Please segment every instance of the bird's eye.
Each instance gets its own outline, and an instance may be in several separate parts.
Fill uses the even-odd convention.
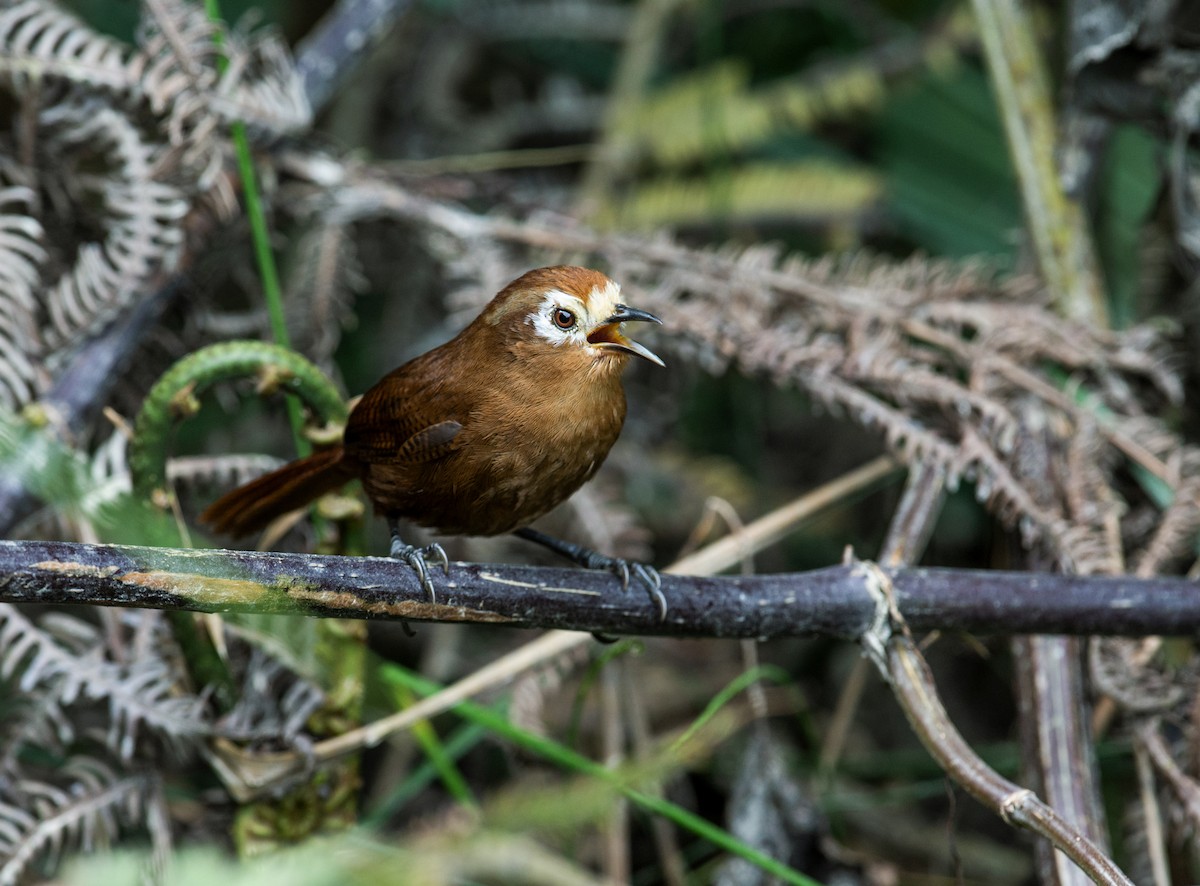
[[[558,308],[553,311],[552,320],[557,327],[563,330],[567,330],[573,328],[576,324],[576,318],[573,312],[563,308]]]

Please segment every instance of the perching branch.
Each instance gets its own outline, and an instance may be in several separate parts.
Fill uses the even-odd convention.
[[[407,565],[388,559],[214,550],[206,551],[39,541],[0,541],[0,601],[13,603],[86,604],[216,612],[238,611],[349,618],[470,622],[622,634],[763,638],[819,634],[857,640],[870,629],[876,610],[866,567],[859,562],[796,574],[704,577],[664,574],[662,588],[670,607],[666,620],[660,623],[654,604],[635,584],[624,594],[610,572],[455,562],[448,577],[436,572],[437,600],[427,599]],[[1193,633],[1200,629],[1200,599],[1195,581],[1167,577],[1148,579],[940,569],[887,569],[901,613],[913,630],[961,630],[987,634],[1053,633],[1128,635]]]

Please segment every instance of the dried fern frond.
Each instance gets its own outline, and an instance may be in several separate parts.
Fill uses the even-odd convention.
[[[281,466],[284,462],[278,457],[262,454],[234,454],[215,456],[188,456],[171,458],[167,464],[167,478],[173,488],[200,486],[219,488],[234,488]]]
[[[212,187],[230,150],[226,132],[233,121],[243,121],[252,135],[270,139],[309,125],[311,116],[298,75],[283,42],[271,32],[247,34],[210,22],[201,4],[179,0],[151,0],[145,4],[138,47],[129,47],[102,35],[47,0],[0,3],[0,81],[38,115],[37,139],[30,142],[37,170],[18,170],[42,189],[37,200],[8,174],[9,162],[0,173],[0,320],[6,321],[0,334],[0,402],[15,408],[40,393],[48,363],[149,291],[175,266],[184,242],[183,220],[213,189],[217,207],[228,204],[228,193]],[[56,268],[48,259],[42,229],[103,233],[75,244],[60,236],[55,244]]]
[[[325,701],[325,695],[314,683],[290,670],[281,662],[257,646],[253,646],[245,670],[245,679],[236,705],[219,722],[216,729],[222,737],[241,742],[290,742],[298,736],[308,719]]]
[[[161,658],[151,657],[124,665],[104,661],[99,639],[93,637],[85,623],[59,616],[51,625],[56,631],[35,624],[12,605],[0,604],[0,677],[17,680],[21,692],[44,691],[52,693],[64,706],[83,698],[107,704],[109,715],[107,742],[122,759],[131,759],[140,725],[145,726],[180,749],[209,731],[203,715],[204,703],[199,697],[178,692],[178,678]],[[67,622],[75,634],[72,648],[64,643]]]
[[[14,301],[0,296],[0,405],[12,411],[33,399],[45,386],[45,371],[32,351],[29,345],[37,346],[39,336],[31,317],[21,311]],[[0,237],[4,236],[4,221],[0,218]],[[0,263],[5,259],[0,253]]]
[[[341,337],[341,331],[352,318],[353,295],[364,288],[365,284],[348,227],[340,225],[318,224],[304,232],[297,240],[285,285],[289,306],[287,317],[292,346],[321,365],[326,365],[331,359]]]
[[[7,699],[3,728],[0,732],[0,773],[10,776],[17,771],[18,756],[26,747],[35,748],[42,752],[61,753],[75,738],[75,728],[63,710],[57,698],[51,693],[35,693],[17,696]]]
[[[217,42],[225,38],[224,29],[210,20],[201,7],[176,0],[148,0],[144,5],[137,36],[140,51],[130,61],[130,72],[140,83],[152,111],[165,119],[164,131],[169,143],[180,149],[185,168],[198,170],[200,180],[207,182],[213,178],[223,156],[223,146],[216,136],[222,119],[203,99],[215,91],[221,54]]]
[[[98,761],[88,758],[75,758],[59,771],[63,783],[22,780],[0,786],[0,886],[10,886],[26,881],[33,865],[39,862],[55,865],[69,845],[87,851],[111,844],[122,830],[137,827],[148,827],[157,855],[165,855],[169,845],[169,834],[158,779],[146,773],[119,777]]]
[[[210,20],[202,5],[182,0],[152,0],[146,3],[138,32],[139,53],[130,61],[130,71],[137,76],[153,111],[166,117],[166,133],[171,144],[184,147],[184,163],[190,168],[200,168],[203,181],[208,181],[223,155],[223,141],[216,138],[237,120],[247,125],[253,132],[274,137],[308,127],[312,116],[298,75],[283,42],[270,31],[247,35]]]
[[[128,436],[118,429],[96,448],[88,464],[90,482],[80,503],[81,510],[85,513],[93,513],[103,504],[112,502],[120,496],[132,492],[132,483],[128,459]]]
[[[44,386],[44,377],[36,358],[40,336],[37,324],[37,305],[35,294],[40,278],[40,269],[48,257],[42,245],[44,234],[41,224],[30,215],[34,194],[29,188],[15,186],[0,188],[0,403],[11,409],[31,400]]]
[[[39,270],[48,257],[42,243],[45,235],[41,225],[31,214],[35,197],[32,190],[23,186],[0,187],[0,300],[14,304],[13,313],[32,315],[36,308],[35,289],[39,281]]]
[[[1082,536],[1073,543],[1075,547],[1084,548],[1090,541],[1096,555],[1085,563],[1083,571],[1093,574],[1121,575],[1126,569],[1120,532],[1120,524],[1123,507],[1111,484],[1116,458],[1113,448],[1106,446],[1097,424],[1085,422],[1078,426],[1068,441],[1062,486],[1068,518],[1073,525],[1072,531]]]
[[[1195,557],[1197,536],[1200,531],[1200,451],[1193,446],[1179,449],[1174,460],[1179,477],[1175,489],[1173,499],[1164,512],[1154,532],[1134,564],[1134,573],[1140,576],[1151,576],[1166,571],[1176,560],[1189,555]]]
[[[291,107],[291,95],[276,108],[268,101],[246,100],[242,93],[255,87],[244,78],[248,69],[255,69],[244,42],[221,25],[210,21],[201,7],[178,0],[157,0],[148,4],[139,31],[140,52],[130,63],[139,73],[152,109],[165,118],[164,128],[167,139],[181,158],[184,176],[194,172],[204,191],[218,179],[217,173],[229,152],[224,136],[231,122],[247,121],[256,132],[269,131],[273,136],[304,125],[307,112]],[[295,76],[286,61],[263,73],[265,77],[287,79]],[[268,96],[286,94],[287,90],[268,83],[264,88]],[[224,58],[230,60],[223,76],[219,71]]]
[[[239,120],[262,137],[274,137],[305,130],[312,124],[312,112],[301,79],[290,54],[281,37],[269,30],[260,30],[248,35],[233,33],[230,38],[236,54],[231,56],[229,69],[219,85],[217,106],[229,121]]]
[[[688,248],[663,235],[639,238],[595,233],[562,218],[521,220],[476,215],[375,180],[367,189],[350,180],[336,195],[341,216],[389,213],[421,222],[457,242],[457,255],[475,256],[504,242],[567,256],[600,258],[636,302],[661,316],[673,333],[664,342],[713,372],[729,366],[806,390],[818,401],[875,430],[902,460],[937,464],[953,484],[964,478],[974,483],[977,496],[1001,519],[1019,528],[1026,541],[1044,540],[1065,569],[1106,572],[1133,556],[1118,545],[1135,537],[1111,526],[1112,508],[1095,511],[1095,522],[1080,529],[1076,504],[1084,486],[1121,502],[1114,475],[1123,455],[1173,489],[1178,503],[1151,523],[1155,562],[1180,549],[1196,518],[1193,481],[1200,467],[1178,435],[1147,415],[1181,390],[1159,330],[1148,327],[1120,334],[1062,321],[1048,306],[1046,294],[1028,277],[999,278],[985,266],[914,258],[900,263],[863,255],[815,260],[785,255],[771,246]],[[1089,469],[1061,472],[1051,498],[1017,469],[1015,443],[1042,423],[1062,425],[1066,437],[1095,429],[1095,451],[1076,455],[1091,462]],[[507,269],[512,276],[528,258],[513,258]]]
[[[277,135],[307,127],[312,115],[290,56],[279,38],[266,32],[249,36],[230,31],[208,19],[202,5],[175,0],[149,0],[138,34],[139,51],[98,33],[71,14],[44,0],[25,0],[0,11],[0,77],[26,93],[39,80],[50,79],[110,93],[131,108],[144,102],[155,115],[164,115],[170,143],[187,146],[189,153],[211,155],[212,138],[218,125],[240,120],[257,129]],[[224,74],[219,73],[218,59],[224,54],[230,62]],[[220,33],[222,46],[213,37]]]
[[[95,32],[87,25],[63,9],[43,0],[25,0],[25,2],[5,3],[0,11],[0,79],[10,83],[23,93],[44,79],[57,80],[82,85],[92,89],[108,89],[120,94],[134,92],[138,80],[127,71],[127,58],[131,51],[129,47],[113,39]]]
[[[174,265],[183,241],[181,222],[188,210],[188,202],[179,190],[155,179],[153,171],[159,147],[149,142],[126,116],[95,99],[70,99],[45,110],[41,118],[48,131],[44,144],[62,178],[86,182],[79,165],[101,158],[108,166],[103,179],[93,182],[103,207],[105,240],[82,244],[72,268],[51,286],[44,299],[50,324],[45,337],[48,346],[57,350],[73,342],[81,333],[96,329],[146,291],[152,279]]]
[[[645,302],[664,312],[688,334],[751,373],[765,373],[780,383],[797,383],[828,405],[845,408],[851,417],[880,431],[891,448],[907,461],[932,461],[946,470],[952,484],[960,476],[975,482],[976,494],[999,517],[1019,527],[1027,541],[1040,537],[1050,544],[1065,568],[1086,572],[1110,569],[1122,556],[1110,548],[1115,536],[1079,531],[1066,510],[1067,490],[1044,502],[1014,469],[1013,442],[1028,431],[1030,421],[1062,420],[1075,429],[1096,424],[1107,443],[1131,450],[1138,445],[1121,426],[1125,400],[1105,397],[1107,387],[1098,383],[1101,373],[1125,373],[1130,382],[1156,384],[1157,376],[1119,369],[1111,358],[1121,338],[1079,326],[1066,327],[1046,309],[1016,300],[1008,286],[985,277],[946,274],[936,266],[914,279],[910,265],[905,290],[886,283],[862,264],[811,269],[799,260],[763,267],[761,253],[750,257],[714,255],[686,265],[656,261],[652,270],[618,258],[617,275],[646,289]],[[1031,366],[1067,366],[1091,384],[1109,418],[1099,425],[1094,408],[1077,403]],[[1012,404],[1033,401],[1038,409],[1014,418]],[[946,282],[958,297],[946,299]],[[1110,469],[1100,466],[1111,488]],[[689,310],[677,309],[685,299]]]

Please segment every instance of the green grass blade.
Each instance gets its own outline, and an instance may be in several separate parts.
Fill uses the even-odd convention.
[[[646,812],[659,815],[730,853],[745,859],[765,871],[794,886],[822,886],[818,882],[737,839],[726,831],[676,804],[634,788],[623,782],[620,774],[554,741],[531,734],[514,726],[502,715],[493,710],[465,700],[451,709],[469,721],[483,726],[500,737],[568,770],[604,781]],[[419,695],[428,696],[440,691],[442,687],[399,666],[390,665],[382,670],[387,679],[402,683]]]

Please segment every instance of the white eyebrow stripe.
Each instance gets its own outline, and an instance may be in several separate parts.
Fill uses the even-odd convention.
[[[611,316],[620,302],[621,289],[619,284],[610,278],[603,287],[593,287],[591,294],[591,304],[597,308],[604,308],[603,313],[596,318]]]
[[[583,330],[584,323],[587,316],[584,303],[581,299],[555,289],[547,291],[537,310],[527,316],[526,322],[533,326],[536,333],[557,347],[572,341],[582,344],[586,341]],[[577,326],[569,330],[563,330],[555,326],[550,316],[555,307],[563,307],[574,312],[577,319]]]
[[[586,314],[586,306],[584,300],[557,289],[547,290],[542,303],[543,308],[555,305],[559,305],[575,311],[577,317],[583,318]]]

